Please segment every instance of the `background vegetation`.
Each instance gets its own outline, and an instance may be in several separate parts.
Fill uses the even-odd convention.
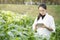
[[[56,5],[60,5],[60,0],[0,0],[0,4],[32,4],[36,5],[41,3],[52,4]]]

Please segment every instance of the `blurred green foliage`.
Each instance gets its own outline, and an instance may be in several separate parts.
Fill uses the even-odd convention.
[[[31,16],[29,16],[26,14],[21,14],[9,11],[0,10],[0,40],[43,40],[37,36],[36,36],[33,34],[36,32],[32,31],[32,25],[34,21],[35,18]],[[60,40],[60,35],[59,37],[60,33],[60,26],[57,21],[56,26],[56,32],[54,33],[52,33],[51,38],[50,40]]]

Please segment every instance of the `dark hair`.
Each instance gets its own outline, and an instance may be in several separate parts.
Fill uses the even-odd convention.
[[[47,8],[46,4],[43,3],[39,5],[38,8],[39,10],[39,7],[43,7],[44,9],[48,9]]]
[[[40,12],[37,19],[37,21],[38,21],[40,17]]]
[[[46,4],[43,3],[39,5],[38,8],[39,10],[39,7],[43,7],[44,9],[48,9],[47,8]],[[40,12],[37,19],[38,21],[40,17]]]

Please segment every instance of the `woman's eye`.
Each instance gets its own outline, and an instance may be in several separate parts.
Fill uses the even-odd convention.
[[[41,10],[39,11],[43,11],[45,10]]]

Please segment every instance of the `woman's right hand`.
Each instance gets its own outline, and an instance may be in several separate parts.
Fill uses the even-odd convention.
[[[35,32],[37,32],[37,25],[35,25]]]

